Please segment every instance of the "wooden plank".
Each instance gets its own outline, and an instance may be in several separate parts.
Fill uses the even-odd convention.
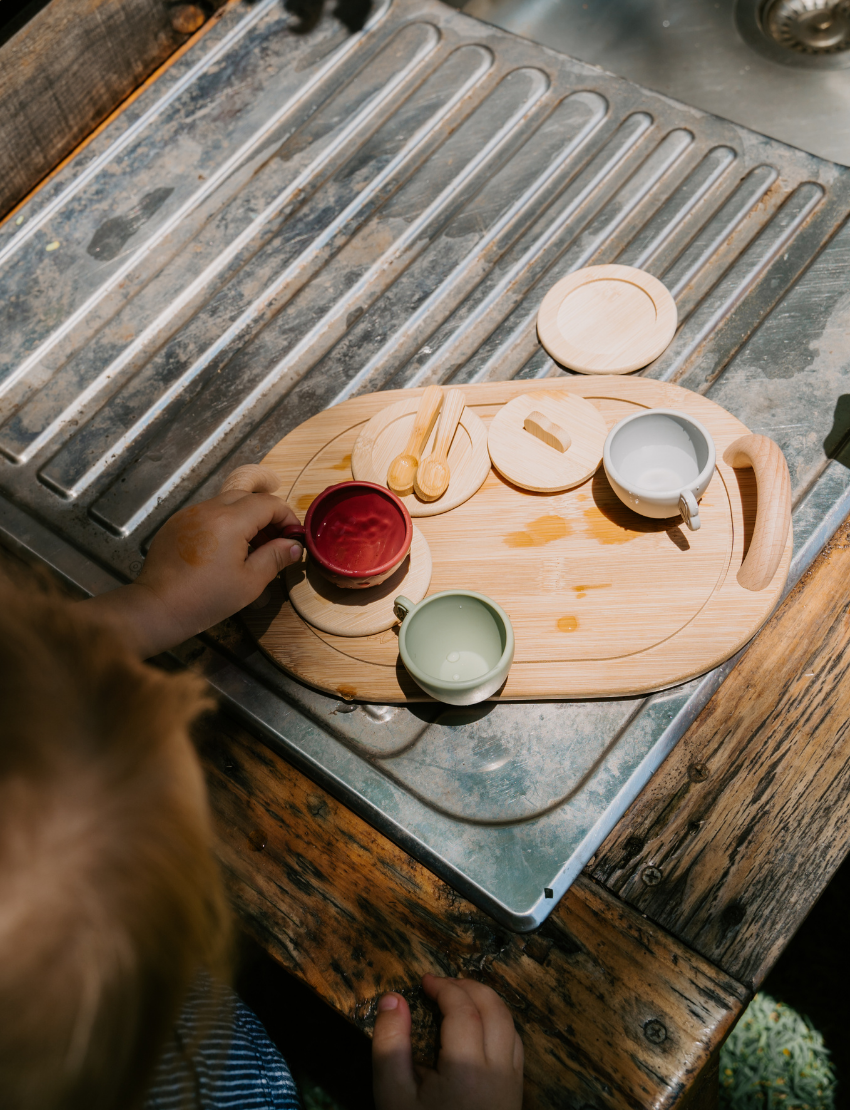
[[[85,138],[186,39],[186,32],[196,29],[204,17],[197,5],[169,6],[159,0],[52,0],[0,48],[0,214],[1,218]]]
[[[707,427],[717,446],[717,469],[701,503],[702,529],[685,533],[676,521],[643,518],[620,502],[600,469],[584,486],[544,496],[517,489],[492,471],[472,498],[448,513],[416,518],[434,559],[430,592],[467,587],[490,596],[510,615],[517,651],[499,700],[622,696],[658,690],[708,671],[738,650],[770,614],[784,585],[792,547],[789,526],[783,557],[769,585],[758,593],[744,587],[735,578],[744,559],[746,538],[756,515],[753,470],[735,470],[721,459],[725,447],[747,431],[735,417],[708,399],[676,386],[651,380],[596,376],[563,381],[562,392],[590,401],[608,424],[649,407],[672,407],[694,416]],[[392,629],[372,637],[334,636],[311,627],[297,615],[280,590],[273,587],[263,605],[246,613],[247,625],[264,650],[286,671],[308,684],[341,697],[384,702],[427,700],[427,696],[398,665],[397,637]],[[279,492],[301,514],[324,488],[350,476],[359,437],[372,418],[395,408],[400,393],[406,393],[405,405],[415,406],[422,390],[364,394],[311,417],[271,449],[262,461],[281,481]],[[545,380],[466,385],[467,414],[475,413],[484,424],[519,394],[552,396],[553,383]],[[759,518],[773,508],[765,497],[759,500]]]
[[[527,1063],[526,1110],[562,1110],[566,1106],[593,1106],[598,1110],[673,1106],[706,1064],[746,1002],[748,992],[592,882],[581,878],[542,929],[532,936],[508,933],[345,807],[223,715],[206,725],[199,741],[216,818],[220,853],[236,906],[248,930],[282,964],[367,1034],[371,1029],[378,995],[389,988],[406,994],[412,1005],[418,1059],[433,1059],[435,1020],[417,985],[425,971],[471,975],[493,986],[509,1004],[523,1037]]]
[[[681,1101],[681,1106],[676,1110],[718,1110],[719,1102],[719,1047],[713,1054],[706,1066]]]
[[[740,981],[757,989],[847,853],[850,822],[850,613],[847,584],[850,579],[850,523],[849,519],[770,622],[591,862],[589,870],[600,882]]]

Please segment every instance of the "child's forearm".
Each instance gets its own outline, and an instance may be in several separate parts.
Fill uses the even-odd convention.
[[[173,615],[154,592],[141,583],[132,583],[79,603],[81,607],[92,620],[109,626],[117,633],[129,649],[141,659],[146,659],[172,647],[186,639],[192,633],[185,633]]]

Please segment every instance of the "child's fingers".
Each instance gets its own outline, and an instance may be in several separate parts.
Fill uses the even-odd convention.
[[[246,561],[246,566],[251,573],[257,576],[258,586],[258,592],[274,579],[278,573],[301,558],[302,552],[302,546],[290,539],[276,538],[262,544],[250,553]]]
[[[512,1067],[518,1039],[509,1009],[496,992],[484,984],[468,979],[441,979],[428,975],[423,982],[426,992],[436,999],[442,1010],[442,1003],[440,999],[440,983],[449,983],[454,990],[462,992],[479,1014],[484,1058],[489,1064],[501,1067]],[[478,1023],[474,1021],[470,1031],[474,1028],[477,1037]],[[456,1008],[461,1012],[459,1003]]]
[[[379,1001],[372,1042],[373,1092],[377,1110],[402,1110],[415,1104],[417,1093],[417,1084],[412,1061],[410,1012],[406,1000],[400,995],[392,993],[383,996]]]
[[[485,1054],[489,1063],[503,1065],[508,1061],[512,1062],[517,1036],[512,1016],[506,1004],[496,992],[484,984],[471,980],[465,979],[458,981],[458,985],[471,997],[481,1015],[484,1029],[484,1044]]]
[[[228,511],[232,516],[235,527],[242,531],[245,539],[250,543],[260,530],[273,528],[279,529],[289,525],[299,523],[297,516],[286,502],[272,494],[257,493],[243,496],[228,506]]]
[[[444,1065],[461,1066],[467,1068],[482,1068],[486,1063],[483,1019],[473,999],[457,980],[426,975],[422,982],[426,992],[437,1002],[443,1017],[440,1034],[441,1045],[438,1070],[442,1070]]]

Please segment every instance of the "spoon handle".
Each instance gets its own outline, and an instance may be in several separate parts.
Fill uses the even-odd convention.
[[[431,385],[426,388],[420,400],[413,427],[404,454],[411,455],[418,461],[422,450],[432,430],[443,401],[443,388],[438,385]]]
[[[456,430],[466,404],[465,394],[459,389],[451,389],[446,392],[440,417],[440,421],[431,457],[437,461],[445,462]]]

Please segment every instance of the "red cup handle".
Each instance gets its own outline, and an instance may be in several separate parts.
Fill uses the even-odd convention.
[[[281,534],[283,538],[296,540],[303,546],[305,545],[306,531],[302,524],[292,524],[281,529]]]

